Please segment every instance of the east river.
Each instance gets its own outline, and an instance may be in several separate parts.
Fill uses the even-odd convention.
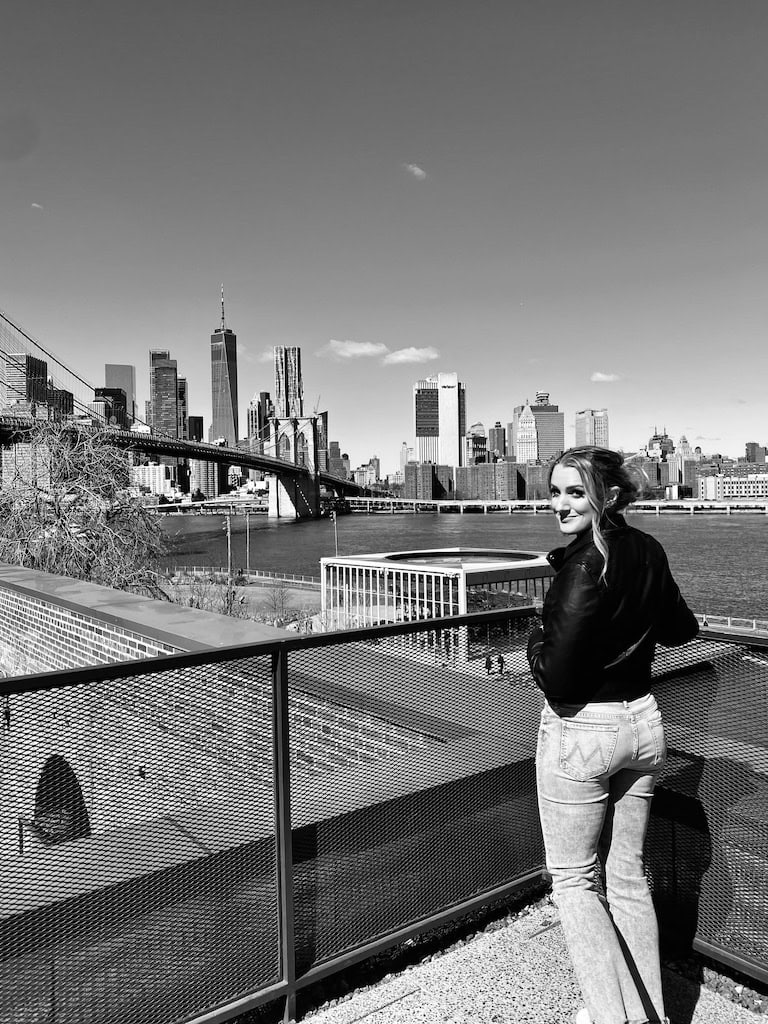
[[[768,620],[768,516],[759,514],[701,515],[631,513],[628,522],[658,538],[665,547],[673,571],[688,602],[696,612]],[[338,555],[451,547],[477,547],[513,550],[547,551],[561,543],[553,517],[548,514],[425,514],[374,515],[354,514],[337,517]],[[277,521],[256,514],[250,516],[250,568],[319,577],[319,558],[335,554],[334,522],[326,518],[315,521]],[[227,546],[224,516],[163,516],[162,527],[172,546],[163,566],[184,565],[226,566]],[[234,569],[246,566],[246,528],[244,516],[232,516],[232,555]]]

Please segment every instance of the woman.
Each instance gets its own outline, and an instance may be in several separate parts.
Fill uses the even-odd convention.
[[[561,533],[573,540],[547,556],[556,573],[543,605],[542,626],[532,633],[527,652],[533,677],[546,696],[537,748],[537,788],[547,864],[564,934],[586,1005],[577,1017],[577,1024],[618,1024],[665,1020],[661,984],[657,923],[643,867],[642,852],[654,786],[667,756],[662,721],[650,688],[651,668],[656,642],[673,647],[694,638],[699,627],[673,580],[664,551],[655,539],[627,525],[620,512],[638,496],[640,487],[619,453],[586,445],[568,450],[555,462],[550,473],[551,504]],[[605,897],[598,887],[598,850],[604,871]]]

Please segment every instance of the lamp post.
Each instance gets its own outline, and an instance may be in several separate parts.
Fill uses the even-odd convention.
[[[333,509],[330,510],[330,516],[333,522],[334,527],[335,549],[335,556],[338,557],[338,536],[337,532],[336,511]]]
[[[246,575],[250,576],[250,512],[246,511]]]

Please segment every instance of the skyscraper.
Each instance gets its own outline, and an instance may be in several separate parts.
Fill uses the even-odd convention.
[[[292,346],[274,346],[275,396],[274,400],[275,414],[278,418],[296,418],[303,417],[303,387],[301,369],[301,348]]]
[[[263,453],[264,442],[268,435],[268,420],[275,414],[271,399],[270,394],[262,391],[254,395],[247,409],[247,436],[251,450]]]
[[[527,404],[519,410],[515,409],[517,424],[515,438],[515,460],[520,463],[535,462],[538,458],[538,449],[536,421],[530,405]]]
[[[33,416],[37,415],[37,405],[46,406],[48,394],[48,379],[47,362],[22,351],[5,353],[5,402],[9,405],[28,403]]]
[[[128,425],[132,424],[137,415],[136,402],[136,388],[135,377],[136,373],[134,365],[118,364],[105,364],[105,387],[111,389],[120,389],[124,392],[126,399],[126,417]]]
[[[585,409],[576,412],[575,425],[575,442],[577,446],[588,445],[609,448],[609,425],[607,409]]]
[[[415,455],[419,462],[427,461],[455,467],[464,464],[464,439],[466,432],[466,392],[464,384],[458,381],[458,375],[453,372],[439,374],[416,382],[413,387],[414,413]]]
[[[510,427],[510,437],[513,458],[518,462],[549,462],[564,451],[564,416],[557,405],[550,404],[548,392],[537,392],[535,402],[516,407],[513,412],[513,421]],[[519,440],[521,432],[520,421],[524,415],[523,437]],[[530,424],[532,416],[534,427]],[[523,450],[518,450],[521,444]]]
[[[219,327],[211,336],[211,373],[212,419],[209,431],[209,441],[214,442],[223,439],[227,446],[235,447],[239,437],[238,423],[238,396],[236,347],[237,339],[236,334],[226,326],[224,308],[224,292],[222,284],[221,297],[221,322]]]
[[[188,439],[188,390],[187,379],[183,377],[177,377],[177,400],[178,422],[178,436],[183,439]]]
[[[150,397],[148,405],[149,415],[149,423],[154,433],[163,434],[173,437],[178,437],[178,402],[177,361],[171,358],[168,350],[150,350]]]
[[[507,450],[506,439],[506,433],[500,421],[496,421],[494,427],[490,428],[488,434],[488,452],[492,459],[497,458],[501,458],[505,455]]]

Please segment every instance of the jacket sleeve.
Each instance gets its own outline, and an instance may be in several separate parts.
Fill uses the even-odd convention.
[[[671,573],[665,556],[665,570],[662,591],[660,613],[658,617],[655,637],[656,641],[664,646],[679,646],[694,638],[699,633],[699,623],[687,605]]]
[[[583,689],[582,680],[593,673],[596,646],[594,634],[603,598],[600,588],[585,566],[577,563],[562,569],[551,586],[557,589],[547,611],[544,628],[534,630],[528,641],[528,660],[534,680],[547,697],[555,702],[566,703]]]

